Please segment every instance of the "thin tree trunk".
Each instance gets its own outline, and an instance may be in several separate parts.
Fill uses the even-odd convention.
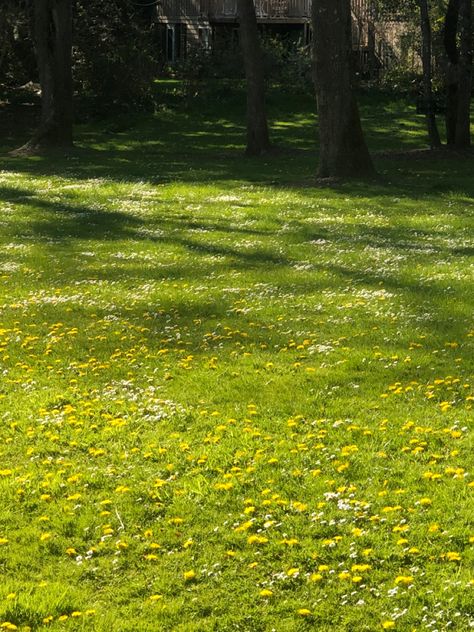
[[[73,121],[72,104],[72,11],[71,0],[35,0],[35,29],[36,51],[41,89],[41,118],[40,125],[30,141],[15,153],[33,153],[50,148],[60,148],[65,149],[72,146],[72,125]]]
[[[471,106],[472,84],[473,43],[472,30],[473,26],[472,21],[472,0],[460,0],[458,24],[459,38],[460,43],[459,52],[458,86],[457,109],[457,121],[455,137],[455,144],[457,148],[465,148],[470,146],[471,142],[471,121],[470,110]]]
[[[270,144],[265,104],[265,95],[263,58],[258,29],[255,8],[253,0],[237,0],[240,29],[240,40],[244,61],[247,89],[247,144],[246,153],[250,155],[260,155],[270,150]]]
[[[429,139],[431,148],[437,148],[441,147],[441,142],[437,125],[433,98],[432,85],[432,32],[429,11],[428,0],[419,0],[420,14],[420,21],[422,37],[422,55],[423,77],[423,98],[426,109],[427,107],[426,120]]]
[[[354,92],[350,0],[313,0],[312,15],[314,38],[314,66],[319,119],[320,141],[320,153],[319,176],[323,178],[330,177],[362,177],[373,176],[375,172],[363,134],[358,107]]]
[[[460,0],[449,0],[444,22],[444,46],[447,57],[446,80],[446,125],[447,145],[455,145],[456,133],[458,105],[458,86],[459,82],[458,71],[459,54],[457,44],[457,36],[459,9]]]

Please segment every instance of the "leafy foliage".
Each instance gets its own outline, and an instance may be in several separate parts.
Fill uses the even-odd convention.
[[[126,0],[111,0],[105,3],[101,0],[76,0],[74,13],[75,21],[74,74],[77,92],[84,102],[91,104],[94,112],[109,112],[113,110],[148,109],[153,106],[152,84],[156,73],[157,51],[153,39],[153,31],[145,13],[136,4]]]
[[[3,0],[0,4],[0,86],[11,87],[16,87],[36,78],[36,66],[31,35],[31,13],[29,0]]]

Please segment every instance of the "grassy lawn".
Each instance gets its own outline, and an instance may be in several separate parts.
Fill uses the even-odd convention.
[[[283,150],[261,161],[242,158],[243,127],[240,107],[196,105],[180,113],[169,108],[152,118],[121,119],[78,128],[77,152],[69,158],[2,159],[0,163],[0,501],[0,629],[15,630],[283,632],[289,631],[468,630],[474,626],[474,558],[472,425],[474,397],[474,231],[472,159],[375,158],[383,179],[371,185],[353,183],[326,190],[313,187],[316,159],[314,120],[310,99],[270,97],[274,136]],[[423,121],[414,115],[412,105],[381,100],[362,107],[372,149],[423,147]],[[12,128],[4,132],[3,153],[27,139]]]

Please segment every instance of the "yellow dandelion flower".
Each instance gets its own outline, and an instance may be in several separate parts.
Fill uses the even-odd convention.
[[[323,577],[320,573],[312,573],[310,576],[310,581],[315,583],[320,581],[324,578]]]
[[[196,578],[196,574],[194,570],[188,570],[183,573],[184,580],[187,581],[191,581],[195,579]]]
[[[268,589],[262,589],[259,594],[262,597],[269,597],[273,595],[273,591],[272,591]]]
[[[354,564],[353,566],[352,564],[351,571],[354,572],[365,572],[371,570],[372,566],[369,564]]]
[[[297,610],[297,614],[301,616],[309,616],[312,614],[310,610],[306,608],[302,608]]]
[[[122,550],[123,550],[127,549],[129,545],[127,542],[120,540],[116,542],[116,545],[117,549]]]

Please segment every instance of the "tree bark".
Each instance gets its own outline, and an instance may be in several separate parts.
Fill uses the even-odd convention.
[[[457,33],[459,10],[459,0],[449,0],[445,16],[444,25],[444,46],[447,57],[446,80],[446,125],[447,145],[455,145],[457,121],[458,83],[458,66],[459,56],[457,44]]]
[[[270,144],[265,105],[265,95],[263,58],[258,29],[255,8],[253,0],[237,0],[237,5],[240,29],[239,28],[241,49],[243,54],[247,88],[247,143],[246,154],[251,155],[260,155],[270,150]]]
[[[39,126],[32,139],[17,151],[17,153],[33,153],[50,148],[66,149],[72,147],[72,128],[73,120],[72,97],[72,7],[71,0],[35,0],[35,34],[36,52],[41,88],[41,118]]]
[[[459,76],[457,107],[457,121],[455,139],[455,144],[457,148],[466,148],[470,146],[471,142],[471,116],[470,112],[471,106],[472,84],[473,42],[472,29],[472,0],[460,0],[460,4],[458,28],[460,37],[459,64],[458,78]]]
[[[353,65],[350,0],[313,0],[312,8],[314,68],[319,119],[320,149],[319,177],[372,177],[375,172],[362,129],[353,83]]]
[[[448,145],[461,149],[469,147],[471,143],[470,132],[470,113],[472,82],[473,45],[472,36],[472,0],[449,0],[444,23],[444,45],[447,58],[446,83],[447,99],[446,128]]]
[[[429,140],[431,148],[437,148],[441,147],[441,142],[437,125],[433,96],[432,85],[432,32],[429,11],[428,0],[419,0],[420,14],[420,22],[422,37],[422,55],[423,77],[423,97],[424,103],[427,109],[426,118],[427,127]]]

